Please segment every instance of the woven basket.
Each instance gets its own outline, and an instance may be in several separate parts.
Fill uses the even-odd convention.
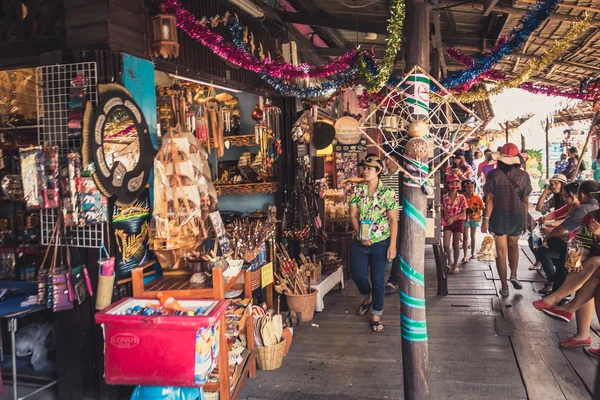
[[[219,400],[219,392],[204,392],[204,400]]]
[[[316,282],[320,280],[322,276],[322,265],[318,264],[317,264],[314,272],[314,276],[312,276],[313,282]]]
[[[262,370],[273,370],[277,369],[281,367],[284,354],[285,344],[285,339],[282,339],[280,343],[270,346],[260,346],[256,347],[257,355],[257,361],[258,367]]]
[[[286,294],[286,300],[289,310],[302,314],[302,321],[304,322],[309,321],[313,319],[315,306],[316,302],[317,289],[312,289],[312,292],[308,294],[302,294],[298,295]]]
[[[257,269],[259,270],[253,271],[251,273],[251,286],[252,290],[255,290],[261,287],[262,278],[262,274],[261,269]]]

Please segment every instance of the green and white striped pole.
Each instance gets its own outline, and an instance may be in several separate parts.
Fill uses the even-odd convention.
[[[427,195],[423,192],[424,177],[428,175],[428,165],[420,160],[415,160],[405,155],[404,161],[405,169],[412,174],[403,176],[402,211],[400,225],[400,243],[399,254],[401,271],[399,293],[401,309],[401,328],[404,386],[404,400],[425,400],[431,398],[428,379],[428,344],[425,299],[424,259],[426,228]],[[411,113],[414,119],[425,119],[429,112],[429,76],[422,74],[415,74],[408,77],[404,101],[410,105]]]

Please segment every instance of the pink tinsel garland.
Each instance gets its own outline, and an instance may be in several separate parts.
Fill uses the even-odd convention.
[[[314,67],[307,64],[294,65],[287,63],[279,63],[269,58],[261,60],[234,47],[223,37],[213,32],[208,28],[199,23],[194,15],[183,7],[178,0],[154,0],[163,7],[166,12],[176,16],[177,27],[193,39],[210,49],[213,53],[230,62],[245,69],[256,73],[269,75],[276,78],[290,79],[301,78],[321,78],[346,71],[354,64],[358,54],[354,49],[348,52],[329,63]]]

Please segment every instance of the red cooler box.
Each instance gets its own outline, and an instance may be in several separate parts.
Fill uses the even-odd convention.
[[[227,302],[212,300],[179,300],[181,305],[191,310],[202,308],[206,310],[202,316],[191,317],[187,316],[158,316],[126,315],[126,310],[137,305],[144,307],[149,303],[160,304],[157,300],[125,298],[96,314],[96,323],[103,325],[105,344],[105,380],[108,384],[121,385],[169,386],[187,387],[202,386],[217,363],[219,350],[219,320],[226,310]]]

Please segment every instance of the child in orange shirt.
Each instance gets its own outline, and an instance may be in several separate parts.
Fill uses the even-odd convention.
[[[481,224],[482,211],[484,207],[483,199],[478,195],[474,193],[474,183],[470,180],[464,180],[462,183],[463,194],[467,201],[466,218],[464,221],[463,246],[464,256],[462,262],[466,264],[469,242],[469,234],[470,232],[471,255],[471,259],[475,259],[475,253],[476,233]]]

